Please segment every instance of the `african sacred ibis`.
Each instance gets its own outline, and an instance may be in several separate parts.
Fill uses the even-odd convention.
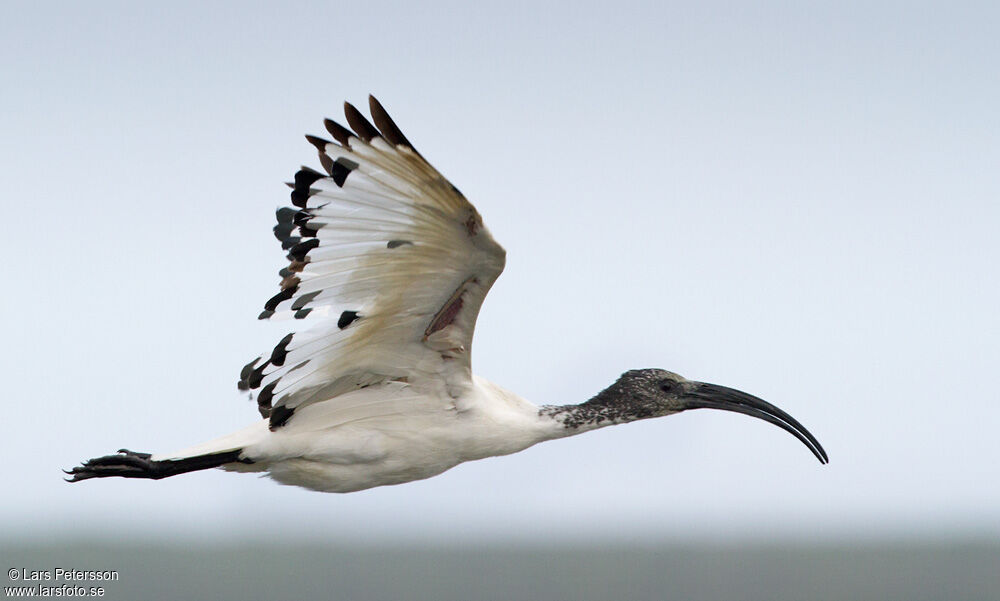
[[[324,122],[335,142],[307,135],[318,150],[323,173],[304,167],[294,175],[290,207],[279,208],[274,233],[288,253],[289,265],[280,271],[281,291],[265,303],[262,320],[281,314],[315,323],[282,338],[273,349],[243,367],[238,386],[254,398],[263,419],[235,433],[176,452],[150,455],[126,450],[89,460],[67,472],[72,482],[110,476],[156,479],[213,467],[242,472],[265,472],[277,482],[330,492],[348,492],[431,477],[462,462],[520,451],[538,443],[613,425],[700,408],[733,411],[763,419],[795,435],[825,464],[828,456],[816,439],[793,417],[759,398],[730,388],[693,381],[660,369],[631,370],[591,399],[579,405],[538,406],[471,373],[470,353],[475,321],[488,290],[503,270],[506,251],[494,241],[474,206],[417,152],[376,99],[369,97],[373,125],[354,106],[345,103],[346,120],[352,131],[328,119]]]

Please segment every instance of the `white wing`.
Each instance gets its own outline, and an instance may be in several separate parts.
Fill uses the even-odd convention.
[[[374,126],[353,106],[345,102],[345,115],[354,133],[329,119],[324,123],[337,142],[306,136],[317,148],[325,174],[304,167],[295,176],[291,198],[295,206],[278,209],[275,234],[289,254],[290,265],[281,271],[281,291],[267,302],[261,320],[286,315],[316,323],[311,328],[286,335],[270,352],[244,366],[238,387],[249,391],[272,429],[279,427],[303,404],[330,399],[350,390],[389,381],[413,381],[436,378],[455,395],[471,384],[470,351],[476,317],[487,292],[504,268],[505,252],[492,238],[475,208],[414,149],[375,98],[369,97]]]

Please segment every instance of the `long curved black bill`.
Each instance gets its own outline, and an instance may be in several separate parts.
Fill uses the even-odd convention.
[[[731,388],[705,383],[698,383],[693,390],[682,397],[685,409],[709,408],[737,412],[764,420],[777,426],[792,434],[808,447],[821,463],[828,464],[828,456],[816,438],[800,423],[781,409],[757,397]]]

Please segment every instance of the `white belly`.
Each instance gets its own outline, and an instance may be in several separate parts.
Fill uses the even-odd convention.
[[[299,409],[285,426],[272,433],[259,443],[246,448],[246,454],[274,479],[282,483],[328,492],[350,492],[378,486],[402,483],[434,476],[466,461],[516,452],[548,438],[549,423],[540,420],[535,406],[477,378],[475,387],[458,400],[418,392],[412,387],[397,384],[358,391]]]

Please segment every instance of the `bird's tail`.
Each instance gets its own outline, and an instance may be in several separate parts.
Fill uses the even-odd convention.
[[[72,483],[93,478],[114,477],[160,479],[184,473],[220,467],[237,471],[255,471],[253,459],[246,455],[245,446],[259,441],[261,433],[267,433],[266,419],[248,428],[178,452],[156,455],[120,449],[117,454],[94,458],[64,472],[70,476],[66,480]]]

